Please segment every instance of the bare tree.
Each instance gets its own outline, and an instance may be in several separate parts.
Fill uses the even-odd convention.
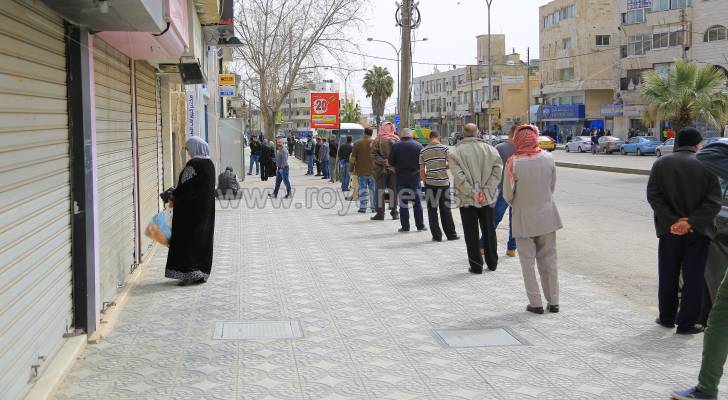
[[[359,28],[362,20],[359,15],[365,1],[359,0],[238,0],[236,26],[237,36],[244,45],[236,48],[234,58],[241,60],[245,71],[240,71],[249,77],[246,81],[251,93],[259,102],[264,132],[267,137],[272,139],[275,134],[276,115],[285,99],[301,79],[302,71],[312,67],[317,60],[328,55],[335,59],[341,59],[342,51],[348,47],[355,46],[349,38],[350,33]]]

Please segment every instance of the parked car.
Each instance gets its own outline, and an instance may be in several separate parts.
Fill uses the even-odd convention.
[[[538,140],[539,144],[539,147],[544,150],[546,150],[550,152],[554,151],[556,148],[556,142],[551,137],[547,136],[539,136]]]
[[[606,154],[611,154],[620,151],[621,146],[626,142],[622,139],[614,136],[603,136],[599,138],[597,151]]]
[[[673,151],[675,140],[674,138],[670,138],[658,146],[657,145],[656,152],[656,156],[659,157],[666,154],[672,153]]]
[[[719,142],[728,143],[728,138],[726,137],[708,137],[710,138],[705,138],[703,142],[703,145],[707,145],[712,143]]]
[[[463,136],[461,132],[453,132],[449,135],[448,139],[448,143],[451,147],[455,145],[461,140]]]
[[[582,152],[591,151],[591,137],[587,136],[574,136],[565,146],[565,151],[568,152],[574,151],[578,152]]]
[[[493,144],[494,146],[508,141],[509,139],[508,135],[499,135],[494,137]]]
[[[635,153],[638,157],[644,154],[655,154],[657,148],[661,143],[657,138],[650,136],[638,136],[630,139],[624,144],[620,147],[620,153],[623,155]]]

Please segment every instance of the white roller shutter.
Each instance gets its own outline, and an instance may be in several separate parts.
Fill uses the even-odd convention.
[[[136,61],[135,66],[135,84],[138,154],[139,186],[140,218],[140,228],[144,229],[151,217],[159,211],[159,183],[161,178],[159,174],[159,145],[158,141],[161,137],[161,129],[158,125],[158,110],[157,83],[155,71],[148,63]],[[143,260],[148,256],[154,242],[143,234],[141,240],[141,256]]]
[[[72,323],[71,225],[69,136],[66,82],[66,55],[63,21],[39,1],[7,0],[0,6],[0,261],[0,377],[0,399],[21,399],[30,387],[32,364],[46,365],[39,358],[51,359],[63,342],[63,335]]]
[[[94,41],[94,61],[98,176],[98,199],[100,232],[99,243],[99,255],[100,269],[99,273],[101,302],[112,302],[120,285],[124,282],[134,260],[134,222],[135,218],[133,192],[134,188],[132,148],[132,120],[131,69],[129,58],[96,37]]]

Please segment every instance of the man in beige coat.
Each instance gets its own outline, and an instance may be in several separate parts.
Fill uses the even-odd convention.
[[[534,268],[537,264],[549,312],[559,312],[559,296],[557,264],[556,231],[563,227],[553,196],[556,182],[556,170],[554,161],[550,154],[541,150],[538,145],[538,129],[530,124],[517,127],[514,138],[516,152],[507,162],[503,188],[504,199],[512,206],[512,225],[513,235],[516,239],[528,301],[527,311],[539,314],[544,313],[541,295]]]
[[[498,264],[497,243],[494,220],[494,206],[497,200],[499,192],[498,187],[503,169],[503,163],[498,152],[494,147],[477,137],[477,126],[471,123],[466,125],[464,129],[464,137],[449,155],[449,164],[452,172],[455,191],[455,199],[459,207],[470,267],[469,272],[476,274],[481,274],[483,270],[484,259],[489,270],[495,271]],[[480,251],[480,244],[481,230],[487,244],[485,256]]]

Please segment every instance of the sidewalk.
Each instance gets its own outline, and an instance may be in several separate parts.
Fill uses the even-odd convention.
[[[90,345],[57,393],[56,399],[491,399],[666,399],[670,391],[696,383],[703,337],[680,337],[653,324],[654,316],[617,298],[610,298],[586,280],[566,273],[561,273],[561,313],[538,316],[524,312],[526,301],[518,260],[502,258],[498,270],[478,276],[468,274],[463,241],[432,243],[428,233],[396,234],[397,221],[372,222],[353,207],[347,215],[340,216],[335,209],[274,209],[217,209],[214,265],[210,281],[206,285],[182,287],[162,277],[166,253],[160,250],[133,289],[114,332],[97,345]],[[216,321],[293,320],[300,323],[303,338],[278,340],[214,340]],[[509,346],[456,348],[444,346],[433,330],[505,328],[525,343]],[[325,186],[318,177],[305,177],[302,162],[292,161],[292,179],[298,202],[304,195],[303,186]],[[272,187],[274,180],[262,183],[253,176],[243,187]]]
[[[652,165],[658,158],[653,155],[647,155],[641,156],[627,155],[623,156],[617,153],[608,155],[602,154],[593,155],[590,153],[578,153],[574,152],[568,153],[562,150],[551,152],[558,166],[602,171],[627,173],[641,175],[649,175]]]

